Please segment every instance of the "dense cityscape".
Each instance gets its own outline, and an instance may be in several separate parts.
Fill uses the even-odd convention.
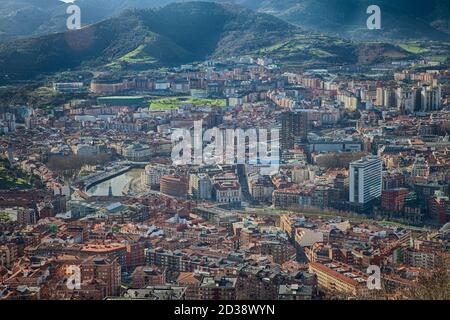
[[[367,65],[333,64],[300,68],[288,67],[276,56],[267,53],[218,57],[166,67],[141,70],[115,69],[88,69],[60,72],[18,85],[22,91],[0,98],[0,300],[237,300],[438,299],[449,300],[450,234],[450,108],[450,64],[423,54]],[[31,92],[35,96],[26,103],[16,102]]]

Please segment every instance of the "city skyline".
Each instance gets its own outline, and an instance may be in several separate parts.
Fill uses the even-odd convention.
[[[446,2],[432,0],[422,11],[415,1],[392,4],[343,1],[335,4],[305,0],[280,2],[266,1],[199,2],[193,1],[72,1],[68,4],[21,2],[0,4],[0,305],[3,300],[107,300],[114,304],[124,300],[171,301],[171,316],[259,315],[280,316],[282,301],[296,301],[299,308],[313,300],[329,306],[333,300],[449,300],[450,240],[450,45]],[[220,306],[208,304],[224,300]],[[347,18],[351,6],[352,22]]]

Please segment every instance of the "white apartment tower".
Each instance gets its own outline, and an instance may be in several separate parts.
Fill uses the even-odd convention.
[[[211,199],[212,195],[212,183],[210,178],[207,174],[203,173],[198,173],[200,174],[191,174],[189,178],[189,194],[194,197],[198,199],[208,200]]]
[[[427,111],[432,111],[441,109],[441,86],[434,87],[428,86],[423,86],[421,92],[421,107],[422,111],[426,112]]]
[[[353,162],[350,165],[350,177],[349,181],[350,185],[349,196],[349,201],[352,203],[363,205],[381,196],[382,190],[382,162],[380,158],[373,156],[369,156]]]

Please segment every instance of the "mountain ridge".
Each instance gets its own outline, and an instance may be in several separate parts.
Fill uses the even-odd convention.
[[[168,66],[204,60],[213,57],[251,54],[258,55],[271,55],[290,62],[301,63],[308,61],[321,63],[336,62],[351,64],[360,61],[358,54],[359,47],[351,42],[328,37],[304,33],[302,29],[272,16],[255,12],[240,6],[207,2],[183,2],[156,9],[129,10],[121,15],[86,27],[79,30],[11,41],[0,45],[0,74],[6,75],[8,79],[25,79],[41,74],[83,67],[119,66],[125,68],[137,67],[141,69]],[[391,50],[398,50],[399,58],[408,56],[399,47]],[[384,56],[381,55],[363,63],[373,63]]]
[[[381,7],[382,17],[382,29],[377,31],[367,30],[366,25],[367,14],[365,9],[372,4],[372,0],[220,0],[206,0],[212,2],[223,3],[232,2],[263,13],[268,13],[289,22],[309,30],[324,32],[352,39],[374,40],[417,39],[440,40],[450,40],[450,3],[445,0],[429,0],[425,6],[422,0],[378,0],[376,4]],[[32,35],[40,35],[64,31],[67,17],[66,9],[69,5],[57,0],[3,0],[0,4],[0,41]],[[187,0],[76,0],[75,4],[81,7],[83,25],[91,24],[117,16],[125,10],[135,8],[139,9],[163,7],[171,3],[190,2]]]
[[[256,11],[270,13],[284,20],[307,29],[318,30],[354,39],[416,39],[439,40],[450,40],[450,4],[443,0],[429,0],[425,6],[422,0],[379,0],[375,3],[370,0],[344,0],[340,1],[330,0],[244,0],[242,4]],[[368,5],[377,4],[381,10],[382,29],[375,31],[366,29],[366,21],[369,16],[366,12]]]

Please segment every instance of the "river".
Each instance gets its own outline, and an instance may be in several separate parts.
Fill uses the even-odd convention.
[[[133,169],[121,175],[111,179],[98,184],[94,186],[87,191],[88,194],[94,196],[107,196],[108,194],[110,184],[111,184],[113,196],[122,196],[125,187],[135,178],[139,177],[143,169]]]

